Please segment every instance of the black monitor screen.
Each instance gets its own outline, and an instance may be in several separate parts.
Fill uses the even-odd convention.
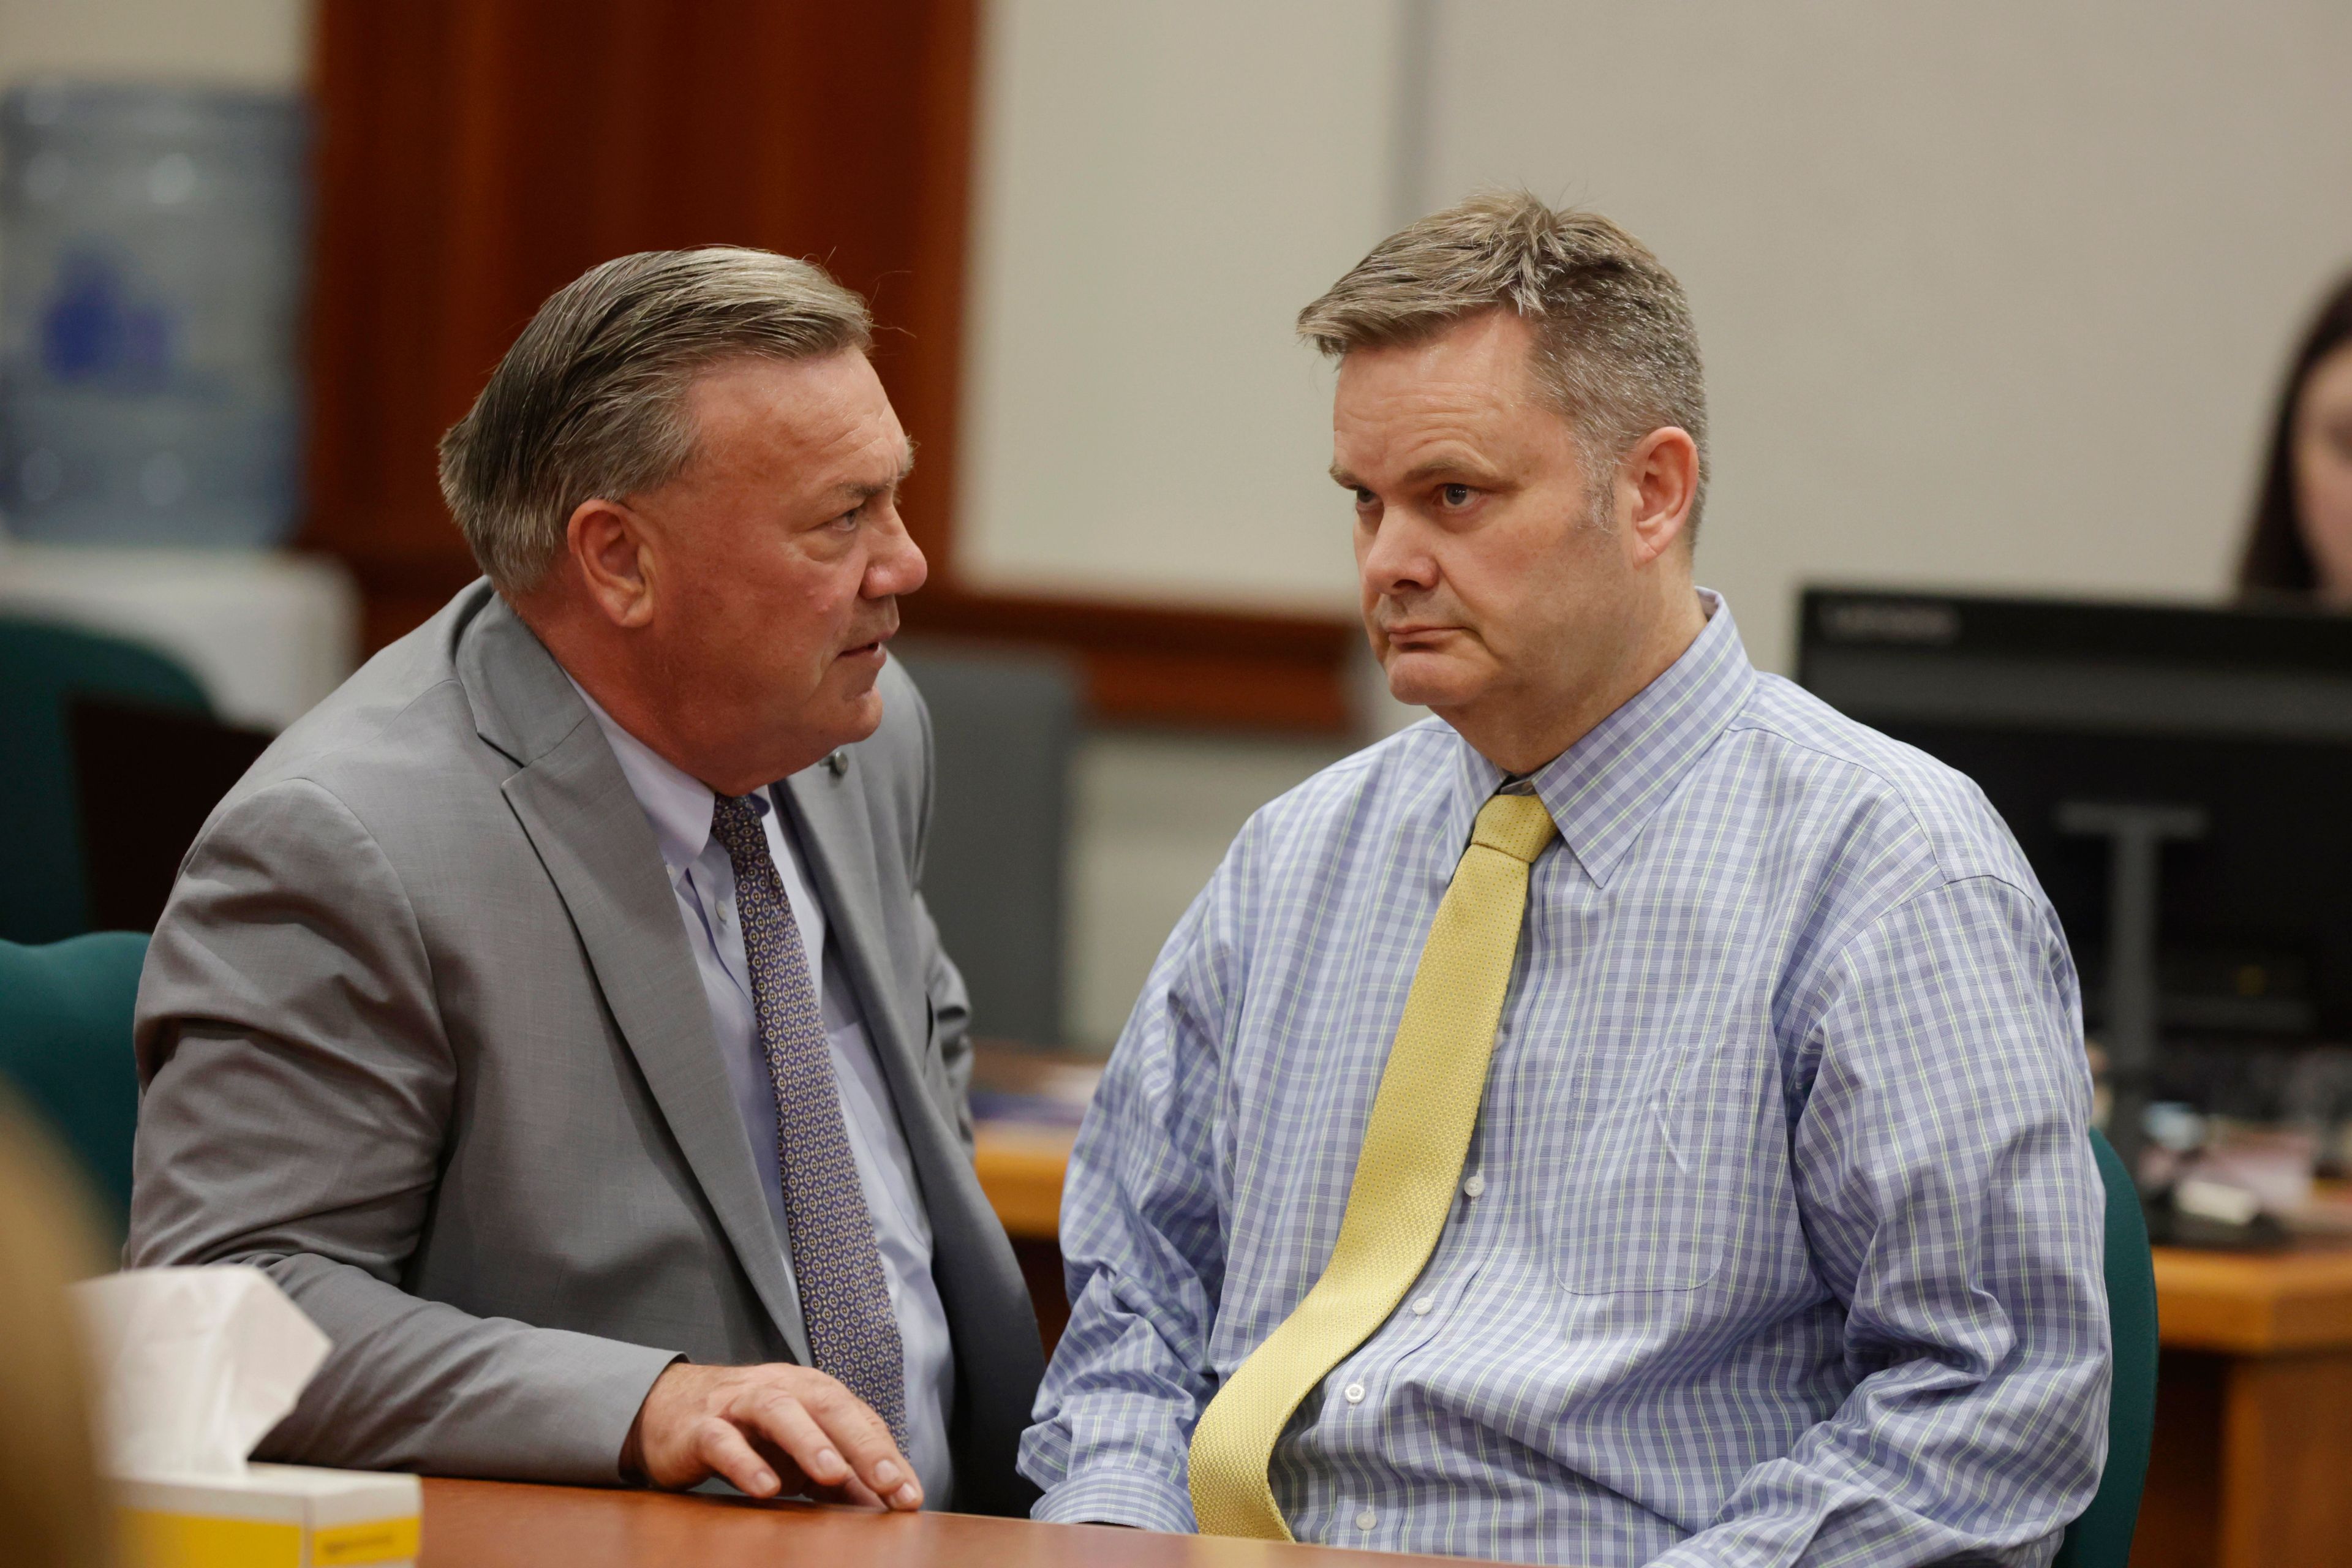
[[[2161,1022],[2168,1040],[2245,1044],[2352,1043],[2352,616],[1812,589],[1803,595],[1800,681],[1846,714],[1931,753],[1975,779],[2011,826],[2059,912],[2084,979],[2086,1018],[2095,1033],[2102,1013],[2109,844],[2061,830],[2060,807],[2071,802],[2189,806],[2204,816],[2203,836],[2162,850],[2158,963]]]

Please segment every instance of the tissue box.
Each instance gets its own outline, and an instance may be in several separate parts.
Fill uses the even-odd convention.
[[[112,1479],[129,1564],[136,1568],[338,1568],[412,1563],[419,1551],[421,1488],[414,1476],[252,1463],[243,1477],[163,1479]]]

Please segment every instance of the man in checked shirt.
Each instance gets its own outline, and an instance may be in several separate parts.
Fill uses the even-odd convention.
[[[1061,1226],[1074,1311],[1022,1448],[1039,1517],[1607,1567],[2046,1561],[2095,1490],[2104,1458],[2109,1350],[2077,983],[2059,924],[2011,835],[1969,781],[1750,667],[1727,605],[1693,582],[1692,550],[1707,475],[1699,354],[1682,290],[1650,251],[1606,220],[1515,195],[1480,197],[1391,237],[1301,315],[1302,334],[1339,361],[1333,476],[1352,497],[1365,626],[1395,695],[1436,715],[1323,773],[1257,814],[1168,942],[1118,1046],[1074,1154]]]

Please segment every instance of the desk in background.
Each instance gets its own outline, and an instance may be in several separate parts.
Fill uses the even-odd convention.
[[[2352,1247],[2340,1246],[2268,1255],[2205,1253],[2163,1247],[2155,1251],[2162,1353],[2154,1450],[2130,1568],[2339,1568],[2352,1562]],[[980,1178],[1022,1258],[1049,1350],[1068,1318],[1056,1241],[1059,1194],[1074,1128],[986,1121],[977,1140]]]
[[[1050,1354],[1066,1324],[1068,1310],[1058,1244],[1058,1215],[1065,1174],[1080,1119],[1102,1074],[1101,1058],[1042,1051],[991,1040],[975,1041],[971,1098],[976,1120],[975,1163],[980,1183],[1009,1235],[1035,1304],[1045,1347]]]
[[[2161,1356],[2154,1448],[2131,1564],[2133,1568],[2315,1568],[2352,1563],[2352,1249],[2338,1246],[2274,1254],[2217,1254],[2159,1247],[2156,1252]]]
[[[936,1513],[881,1515],[853,1509],[707,1496],[428,1479],[424,1484],[420,1568],[772,1568],[780,1563],[856,1563],[857,1568],[1440,1568],[1457,1560]]]
[[[1035,1307],[1045,1349],[1050,1355],[1070,1316],[1057,1239],[1060,1194],[1076,1128],[983,1121],[977,1126],[975,1160],[979,1181],[1008,1233]]]

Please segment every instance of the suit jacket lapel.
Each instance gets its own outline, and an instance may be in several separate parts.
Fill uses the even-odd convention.
[[[678,1146],[751,1284],[796,1358],[810,1363],[804,1323],[783,1265],[782,1247],[710,1026],[708,1005],[649,823],[584,705],[534,636],[499,604],[469,633],[460,666],[484,738],[525,765],[504,786],[505,795],[566,905],[604,996]]]
[[[904,1129],[919,1162],[921,1138],[912,1121],[928,1119],[952,1140],[924,1086],[920,1068],[929,1019],[913,1012],[926,998],[925,976],[907,977],[898,973],[875,881],[879,863],[861,794],[854,783],[856,752],[850,752],[850,773],[837,776],[823,765],[806,769],[783,783],[775,792],[793,818],[834,932],[839,937],[845,964],[857,991],[867,1030],[888,1077]]]
[[[820,765],[795,775],[777,790],[792,814],[865,1014],[868,1033],[887,1079],[932,1224],[936,1263],[959,1248],[967,1235],[1003,1235],[979,1184],[960,1132],[935,1093],[926,1070],[929,1040],[928,977],[901,973],[918,956],[911,941],[904,952],[893,950],[876,884],[880,867],[856,776],[856,752],[852,749],[848,771],[841,776]],[[951,1301],[963,1280],[942,1276],[942,1291]]]

